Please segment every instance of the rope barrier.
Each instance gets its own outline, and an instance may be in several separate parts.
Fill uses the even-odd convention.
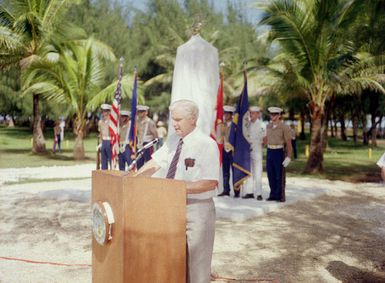
[[[42,264],[60,266],[75,266],[86,267],[90,267],[93,265],[89,264],[70,264],[53,262],[39,261],[24,259],[8,257],[4,257],[0,256],[0,259],[12,261],[19,261],[27,263],[36,264]]]
[[[0,259],[12,261],[18,261],[26,263],[35,264],[53,265],[56,266],[67,266],[86,267],[90,267],[93,265],[89,264],[71,264],[54,262],[42,261],[38,261],[26,259],[7,257],[0,256]],[[258,282],[262,282],[279,283],[277,280],[269,278],[259,278],[239,279],[227,277],[223,277],[215,275],[211,275],[211,281],[221,282],[254,282],[254,283]]]

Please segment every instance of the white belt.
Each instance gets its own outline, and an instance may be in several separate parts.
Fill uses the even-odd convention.
[[[111,138],[109,137],[104,137],[103,135],[102,140],[111,140]]]
[[[285,147],[282,145],[268,145],[267,147],[270,149],[282,149]]]

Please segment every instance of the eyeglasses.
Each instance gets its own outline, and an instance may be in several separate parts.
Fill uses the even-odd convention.
[[[270,113],[270,116],[275,116],[279,115],[279,113]]]

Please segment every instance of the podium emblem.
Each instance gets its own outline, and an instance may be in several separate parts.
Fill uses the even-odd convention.
[[[93,231],[93,235],[96,241],[99,245],[104,246],[108,241],[112,240],[112,226],[114,222],[114,217],[112,209],[108,202],[97,201],[93,203],[92,210]]]

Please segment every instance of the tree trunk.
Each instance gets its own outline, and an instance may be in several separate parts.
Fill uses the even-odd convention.
[[[353,138],[354,144],[357,144],[358,140],[358,121],[357,117],[353,112],[352,110],[351,115],[353,130]]]
[[[322,123],[324,114],[322,108],[318,105],[311,103],[310,106],[311,119],[312,123],[311,134],[310,153],[304,172],[309,173],[319,172],[323,170],[323,165],[322,167],[323,159]]]
[[[338,133],[338,125],[337,127],[338,122],[336,117],[334,117],[333,120],[334,130],[335,136],[333,137],[337,137]]]
[[[11,116],[8,124],[8,128],[15,128],[15,125],[13,117]]]
[[[83,138],[83,133],[79,133],[76,137],[74,147],[74,159],[78,160],[82,160],[85,159],[85,154]]]
[[[347,141],[346,130],[345,123],[344,114],[341,114],[340,119],[340,134],[341,138],[343,141]]]
[[[328,148],[328,120],[327,115],[324,115],[324,119],[322,123],[321,124],[321,135],[322,149],[324,153]]]
[[[378,122],[376,122],[376,118],[373,114],[372,116],[372,127],[370,133],[371,131],[371,143],[372,147],[377,147],[377,138],[378,130],[377,126],[380,125],[381,125],[382,118],[381,116]]]
[[[41,126],[41,117],[39,107],[39,95],[35,94],[33,94],[33,139],[32,152],[35,153],[44,153],[47,151],[46,148],[45,141],[43,133]]]
[[[73,153],[74,153],[74,159],[78,160],[82,160],[85,159],[84,141],[84,137],[85,127],[84,122],[78,120],[81,120],[79,119],[75,119],[75,132],[76,136]]]
[[[371,134],[371,147],[374,148],[372,147],[377,147],[377,127],[372,127],[371,132],[370,130]]]
[[[302,110],[300,117],[301,121],[301,131],[299,137],[301,140],[305,140],[306,139],[305,130],[305,114]]]
[[[321,126],[321,135],[323,152],[325,152],[328,147],[328,139],[329,121],[331,117],[331,116],[333,101],[333,99],[325,104],[323,116],[323,120]]]

